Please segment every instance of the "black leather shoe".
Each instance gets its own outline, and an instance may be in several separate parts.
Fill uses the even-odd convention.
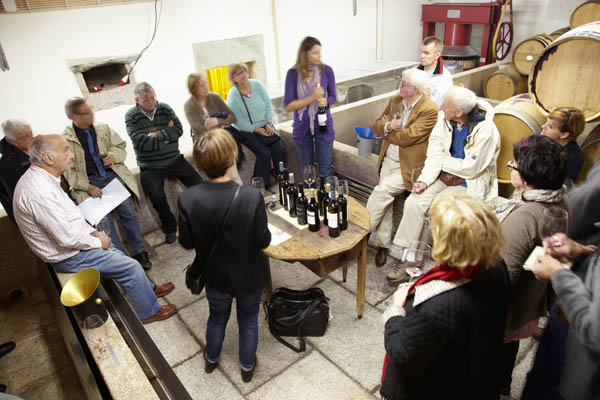
[[[152,267],[152,263],[149,258],[148,253],[145,251],[142,252],[133,256],[133,258],[137,260],[142,266],[145,270],[150,270]]]
[[[167,244],[171,244],[175,242],[176,240],[176,232],[165,233],[165,241]]]
[[[246,383],[250,382],[252,380],[254,371],[256,368],[257,362],[257,358],[255,362],[255,363],[251,370],[247,371],[240,369],[241,373],[242,381]]]
[[[208,374],[212,373],[217,367],[218,366],[218,362],[213,363],[207,360],[206,356],[204,353],[205,367],[205,372]]]
[[[17,345],[13,342],[7,342],[5,343],[0,345],[0,357],[2,357],[8,354],[14,350],[16,346]]]
[[[7,386],[3,384],[0,384],[0,393],[5,393],[7,389]]]

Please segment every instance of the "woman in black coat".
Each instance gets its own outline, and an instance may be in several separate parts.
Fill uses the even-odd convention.
[[[508,272],[503,264],[488,269],[500,259],[499,252],[504,240],[498,219],[486,205],[463,192],[451,191],[441,195],[433,202],[430,212],[433,238],[432,256],[437,266],[421,276],[415,283],[401,285],[394,295],[392,305],[384,312],[386,361],[384,380],[380,392],[385,399],[498,399],[500,394],[499,371],[508,300]]]
[[[222,129],[214,129],[199,138],[194,146],[194,158],[198,167],[208,175],[208,180],[185,190],[178,198],[179,226],[179,242],[186,249],[195,249],[196,256],[191,267],[197,277],[207,264],[203,274],[210,313],[207,323],[205,358],[205,372],[210,373],[216,368],[221,351],[226,327],[231,311],[232,299],[236,298],[237,316],[240,334],[239,341],[239,357],[243,382],[249,382],[252,378],[256,363],[256,351],[258,343],[258,316],[261,299],[268,277],[268,262],[262,250],[269,245],[271,237],[268,227],[264,201],[259,191],[253,188],[239,185],[230,179],[229,173],[237,158],[237,145],[229,133]],[[222,228],[223,233],[207,263],[209,256]]]

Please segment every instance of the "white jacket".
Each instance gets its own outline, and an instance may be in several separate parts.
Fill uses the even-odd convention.
[[[453,134],[453,123],[445,119],[439,119],[430,136],[425,164],[419,180],[429,185],[436,181],[442,171],[450,173],[465,179],[468,193],[484,201],[490,200],[498,196],[498,185],[496,171],[497,158],[500,150],[500,135],[493,121],[493,108],[486,100],[478,99],[476,107],[469,114],[469,132],[466,139],[466,144],[464,149],[465,155],[464,159],[455,158],[450,155],[450,150]]]

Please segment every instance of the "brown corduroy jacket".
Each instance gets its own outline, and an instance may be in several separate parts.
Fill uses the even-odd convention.
[[[437,121],[438,108],[436,103],[432,101],[429,97],[423,94],[410,113],[406,123],[406,127],[397,131],[392,131],[384,137],[384,127],[387,122],[384,117],[391,121],[391,113],[392,107],[396,113],[402,113],[404,109],[402,102],[403,98],[399,95],[392,97],[383,113],[375,122],[372,128],[373,132],[378,136],[383,136],[384,138],[378,162],[378,170],[380,170],[386,151],[390,144],[395,144],[399,146],[399,152],[400,164],[403,180],[408,191],[412,191],[411,172],[413,169],[423,167],[426,155],[429,137],[430,134]]]

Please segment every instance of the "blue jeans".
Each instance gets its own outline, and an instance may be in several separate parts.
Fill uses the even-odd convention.
[[[236,298],[236,306],[239,331],[239,357],[241,368],[247,371],[252,369],[256,361],[256,352],[258,344],[258,317],[259,309],[264,289],[260,289],[256,293],[242,299]],[[209,317],[207,322],[206,339],[206,357],[209,362],[217,362],[220,356],[224,339],[226,327],[231,313],[231,308],[233,297],[228,294],[224,294],[206,285],[206,296],[209,303]]]
[[[82,250],[77,254],[65,260],[51,264],[57,272],[71,273],[75,273],[83,269],[90,268],[96,268],[100,273],[102,278],[113,278],[120,286],[124,288],[130,299],[134,309],[139,318],[142,319],[152,316],[159,311],[160,306],[154,293],[154,285],[149,281],[140,264],[135,260],[127,256],[117,249],[106,250],[100,249],[93,249],[89,250]]]
[[[129,244],[131,249],[132,255],[137,255],[145,251],[141,233],[133,202],[132,197],[129,197],[113,210],[119,215],[121,224],[125,230]],[[88,177],[90,183],[102,189],[114,179],[117,178],[126,188],[127,186],[119,176],[114,171],[107,169],[105,177],[94,175]],[[124,249],[119,237],[118,233],[115,227],[112,215],[110,212],[107,216],[111,225],[111,230],[110,235],[113,245],[124,252]]]
[[[333,141],[331,143],[327,143],[319,132],[315,132],[314,139],[309,130],[305,136],[301,144],[296,143],[296,147],[301,163],[303,170],[306,165],[314,165],[314,153],[313,146],[316,147],[316,153],[319,170],[319,175],[327,177],[332,175],[331,163],[332,159]],[[296,182],[300,182],[299,178]]]

